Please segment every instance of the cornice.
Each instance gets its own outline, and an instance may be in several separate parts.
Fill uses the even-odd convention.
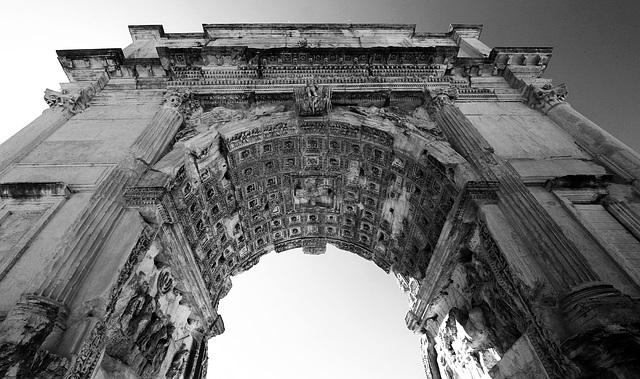
[[[481,42],[468,44],[481,36],[482,24],[452,24],[446,33],[416,32],[415,25],[407,24],[203,24],[203,32],[187,33],[166,33],[161,25],[131,25],[129,29],[134,43],[126,48],[57,50],[58,58],[70,81],[83,81],[92,76],[90,71],[106,70],[110,77],[163,81],[168,85],[177,80],[185,80],[184,70],[195,70],[190,81],[223,90],[225,83],[215,82],[220,78],[225,78],[234,85],[261,84],[278,77],[278,70],[293,70],[279,73],[295,80],[302,76],[307,75],[307,82],[321,83],[324,76],[339,84],[345,79],[362,82],[383,81],[389,77],[393,83],[424,81],[429,78],[455,74],[464,76],[501,75],[507,68],[532,77],[541,77],[551,57],[552,49],[548,47],[497,47],[482,54],[468,55],[460,46],[484,46]],[[208,73],[215,77],[199,77],[200,73]],[[253,83],[245,83],[247,78],[253,79]]]

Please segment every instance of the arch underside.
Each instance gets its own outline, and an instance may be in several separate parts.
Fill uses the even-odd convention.
[[[298,248],[309,254],[322,254],[328,243],[372,261],[386,272],[392,271],[406,279],[423,277],[433,250],[458,191],[453,179],[455,169],[462,160],[438,134],[438,130],[422,107],[409,110],[393,107],[384,108],[336,107],[329,114],[301,117],[291,102],[286,103],[219,107],[197,110],[179,135],[173,149],[153,168],[172,176],[169,194],[162,202],[174,221],[179,222],[197,256],[205,279],[215,303],[229,291],[231,285],[229,277],[254,266],[264,254]]]

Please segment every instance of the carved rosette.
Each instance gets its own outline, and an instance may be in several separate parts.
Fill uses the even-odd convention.
[[[542,110],[545,114],[553,107],[564,102],[568,92],[565,84],[554,86],[550,83],[548,83],[541,87],[530,86],[528,100],[528,105],[532,108]]]
[[[433,121],[435,121],[435,117],[438,112],[446,105],[455,105],[455,101],[458,97],[458,92],[457,88],[453,87],[443,87],[445,88],[429,89],[425,90],[425,98],[427,100],[425,105],[430,118]]]

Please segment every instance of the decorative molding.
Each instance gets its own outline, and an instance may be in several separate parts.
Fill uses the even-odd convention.
[[[89,379],[93,378],[95,370],[102,359],[105,347],[105,342],[106,328],[105,323],[94,318],[91,318],[87,321],[90,325],[90,331],[84,340],[82,346],[77,355],[72,360],[72,367],[69,372],[65,375],[64,379]]]
[[[0,221],[5,232],[0,243],[0,278],[4,278],[27,250],[34,239],[70,196],[70,191],[64,183],[2,183],[0,187]],[[13,225],[18,228],[12,235],[7,235]]]
[[[602,202],[603,205],[611,215],[621,223],[634,237],[640,241],[640,216],[625,203],[615,201],[609,197],[606,197]]]
[[[611,172],[624,184],[630,184],[634,182],[635,178],[625,170],[622,168],[612,160],[606,156],[601,154],[597,154],[596,157],[597,162],[602,165]]]
[[[478,223],[480,231],[480,237],[483,249],[481,255],[491,269],[495,282],[503,292],[502,298],[512,303],[523,315],[527,321],[526,333],[535,349],[537,354],[551,379],[562,379],[570,377],[571,369],[559,346],[550,336],[543,322],[533,309],[529,297],[525,295],[526,292],[521,283],[517,280],[503,254],[500,250],[486,224],[479,218]]]
[[[149,248],[152,242],[154,232],[150,227],[146,227],[142,232],[119,273],[116,282],[110,290],[109,302],[107,305],[105,313],[105,319],[109,320],[115,309],[116,304],[125,285],[131,277],[133,272],[146,252]]]

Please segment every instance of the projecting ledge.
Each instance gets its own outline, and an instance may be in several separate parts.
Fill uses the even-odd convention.
[[[72,193],[66,184],[62,182],[52,182],[50,183],[0,183],[0,198],[28,198],[26,197],[39,198],[45,196],[63,196],[68,199]]]

